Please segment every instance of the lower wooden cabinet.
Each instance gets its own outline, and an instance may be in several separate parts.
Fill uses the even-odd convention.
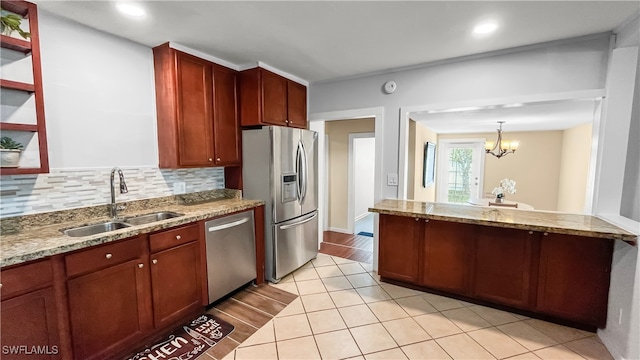
[[[609,284],[613,250],[613,240],[597,239],[579,236],[555,234],[546,234],[541,238],[540,249],[539,278],[537,302],[537,311],[583,323],[594,324],[603,328],[606,324]]]
[[[478,298],[516,307],[525,308],[530,306],[530,298],[532,270],[532,248],[536,237],[533,232],[522,230],[478,226],[473,262],[474,266],[473,296]]]
[[[105,245],[94,247],[65,256],[70,323],[74,358],[79,359],[100,359],[108,357],[117,349],[132,345],[152,327],[150,286],[147,253],[148,255],[146,236],[141,236]]]
[[[131,344],[151,328],[149,301],[150,297],[147,265],[143,258],[131,261],[71,279],[67,282],[74,356],[77,359],[99,359],[108,357],[113,350],[121,348],[127,344]]]
[[[2,358],[6,360],[16,359],[60,359],[60,345],[58,339],[57,307],[54,296],[52,287],[47,287],[42,289],[33,291],[4,300],[0,303]]]
[[[422,251],[422,271],[421,284],[437,289],[454,293],[467,295],[469,286],[469,273],[471,269],[471,249],[469,245],[472,244],[475,229],[472,225],[421,219],[424,224],[424,243],[421,247]]]
[[[420,224],[417,218],[384,215],[380,215],[379,267],[378,271],[381,276],[408,282],[417,282],[418,278],[420,235],[420,228],[415,224]]]
[[[607,305],[613,247],[613,240],[601,239],[459,223],[380,214],[379,256],[379,276],[487,302],[517,308],[583,325],[602,327],[606,326]]]
[[[151,277],[153,297],[154,323],[156,327],[162,327],[198,309],[201,305],[201,267],[199,245],[197,241],[192,242],[162,251],[151,255]]]

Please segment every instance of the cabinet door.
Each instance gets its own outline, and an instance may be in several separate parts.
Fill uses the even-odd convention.
[[[143,333],[151,328],[151,321],[150,312],[151,306],[149,297],[150,291],[147,265],[141,261],[135,260],[72,279],[67,282],[74,354],[76,359],[100,359],[104,358],[116,349],[132,345]]]
[[[213,148],[212,69],[208,62],[189,55],[177,52],[176,56],[177,78],[176,90],[177,102],[177,117],[179,152],[178,150],[179,166],[213,166]]]
[[[425,222],[425,230],[423,252],[422,279],[421,283],[427,286],[459,294],[467,294],[469,286],[470,257],[475,243],[474,234],[475,227],[472,225],[429,220],[431,221]]]
[[[548,234],[541,239],[537,307],[537,311],[604,328],[606,324],[607,306],[613,248],[613,240],[600,239],[577,236],[556,234]]]
[[[151,255],[151,273],[153,297],[154,319],[155,327],[161,327],[199,308],[201,301],[202,292],[200,255],[198,241],[188,243]]]
[[[236,165],[240,164],[240,149],[239,128],[237,112],[236,89],[236,73],[232,70],[214,65],[213,70],[214,96],[214,139],[215,165]]]
[[[407,282],[416,282],[418,279],[418,269],[420,241],[419,237],[420,235],[421,222],[417,219],[410,217],[387,215],[380,215],[379,261],[379,275],[385,277]]]
[[[519,307],[527,307],[529,303],[532,257],[533,235],[527,231],[521,230],[480,226],[478,230],[474,263],[474,295],[478,298],[494,301],[503,304]]]
[[[8,360],[13,359],[60,359],[59,346],[56,307],[52,288],[45,288],[6,300],[1,302],[1,319],[2,329],[1,333],[2,353],[2,359]],[[42,354],[28,354],[18,352],[20,346],[27,346],[31,352],[33,345],[46,351]]]
[[[289,126],[300,128],[307,128],[307,88],[303,85],[290,80],[287,80],[287,110]]]
[[[286,105],[287,93],[287,79],[265,70],[261,70],[262,80],[262,121],[265,123],[274,125],[287,126],[287,109]]]

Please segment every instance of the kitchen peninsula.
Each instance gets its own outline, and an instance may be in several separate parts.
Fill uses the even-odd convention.
[[[379,231],[379,275],[384,279],[419,287],[481,303],[510,309],[592,330],[605,326],[613,247],[614,240],[620,240],[635,246],[638,237],[594,216],[471,206],[387,199],[368,210],[380,214]]]

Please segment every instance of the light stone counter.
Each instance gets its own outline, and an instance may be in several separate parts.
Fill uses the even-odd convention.
[[[215,190],[206,192],[128,202],[126,210],[119,212],[119,218],[136,216],[161,211],[169,211],[184,214],[183,216],[142,225],[134,226],[95,235],[80,237],[71,237],[63,234],[61,230],[108,221],[108,209],[107,205],[0,219],[1,230],[0,245],[0,267],[8,266],[89,247],[160,230],[253,208],[263,205],[263,201],[241,199],[239,190]]]
[[[635,246],[638,236],[594,216],[586,215],[536,211],[531,211],[501,208],[474,207],[476,206],[387,199],[374,205],[369,211],[382,214],[423,218],[438,220],[526,230],[609,239],[621,240]]]

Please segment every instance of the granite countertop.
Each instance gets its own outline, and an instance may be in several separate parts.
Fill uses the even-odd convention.
[[[1,230],[0,247],[0,267],[4,267],[68,252],[181,225],[253,208],[264,204],[263,201],[240,199],[240,191],[224,189],[184,195],[126,202],[126,209],[118,213],[118,219],[162,211],[169,211],[184,214],[183,216],[142,225],[134,226],[104,233],[81,237],[71,237],[63,234],[61,230],[112,220],[108,217],[108,209],[106,205],[0,219]]]
[[[595,216],[538,211],[531,211],[512,209],[501,209],[463,205],[388,199],[375,204],[369,211],[389,215],[408,216],[455,222],[528,230],[620,240],[624,241],[632,245],[636,245],[638,236],[601,219]]]

